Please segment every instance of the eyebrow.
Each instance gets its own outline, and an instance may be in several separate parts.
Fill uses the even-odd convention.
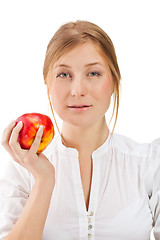
[[[96,65],[99,65],[104,66],[99,62],[94,62],[92,63],[86,64],[85,67]],[[55,68],[61,67],[72,68],[71,66],[64,64],[59,64],[54,67]]]

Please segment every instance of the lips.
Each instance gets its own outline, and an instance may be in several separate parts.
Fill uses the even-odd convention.
[[[73,106],[68,106],[71,108],[79,108],[90,107],[92,105],[77,105]]]

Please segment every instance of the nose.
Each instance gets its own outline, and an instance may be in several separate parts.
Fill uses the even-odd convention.
[[[78,77],[74,77],[76,78],[72,79],[71,90],[71,95],[74,96],[78,96],[76,97],[81,96],[85,96],[87,92],[87,88],[86,83],[84,78],[80,77],[76,76]]]

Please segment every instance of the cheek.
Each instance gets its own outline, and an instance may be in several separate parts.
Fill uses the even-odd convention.
[[[61,96],[62,90],[61,88],[57,86],[57,85],[56,83],[53,89],[52,87],[52,94],[53,98],[56,98]]]
[[[59,102],[60,102],[63,97],[65,93],[64,91],[65,91],[63,87],[58,84],[53,85],[55,86],[51,86],[51,95],[53,103],[53,104]]]
[[[99,85],[97,89],[97,92],[100,98],[102,98],[102,96],[106,99],[111,97],[113,90],[113,85],[112,81],[108,80],[110,81],[104,81],[103,84]]]
[[[51,87],[51,95],[52,103],[53,107],[57,114],[60,110],[61,112],[60,107],[61,106],[62,106],[63,99],[62,98],[64,95],[62,87],[61,89],[56,83],[54,87]]]

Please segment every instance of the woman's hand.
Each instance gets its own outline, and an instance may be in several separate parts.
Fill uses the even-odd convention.
[[[55,182],[55,171],[54,167],[45,156],[43,153],[37,154],[37,151],[39,147],[43,133],[43,127],[40,127],[37,133],[34,141],[29,150],[25,150],[20,147],[20,145],[17,140],[18,138],[19,133],[24,123],[20,122],[15,126],[16,122],[15,121],[11,123],[10,123],[3,133],[1,143],[3,146],[15,161],[28,170],[33,176],[36,182],[36,180],[38,180],[47,179],[51,177]]]

